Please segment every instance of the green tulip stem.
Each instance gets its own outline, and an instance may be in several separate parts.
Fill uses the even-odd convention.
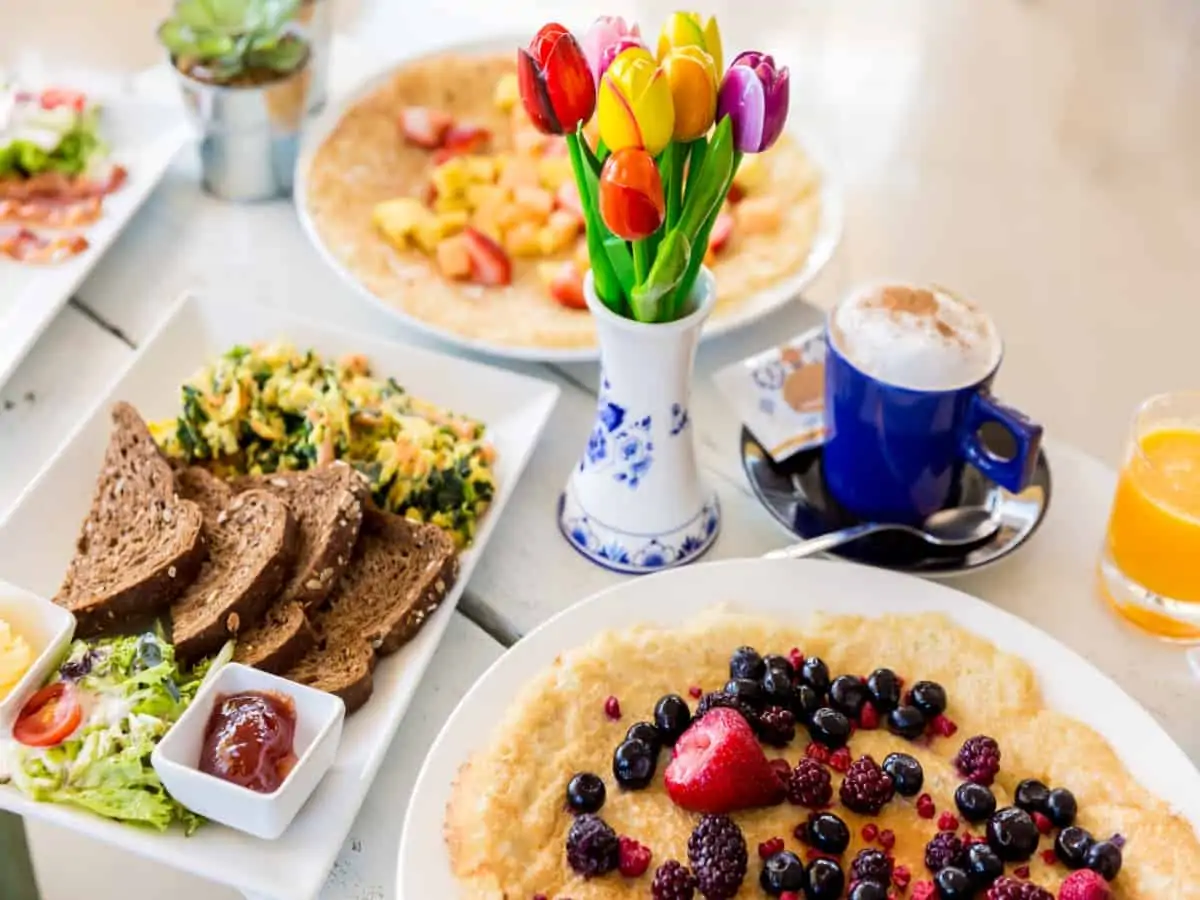
[[[646,277],[650,269],[650,247],[645,239],[632,242],[635,280],[636,285],[641,285],[645,283]]]
[[[695,251],[691,255],[687,268],[672,299],[673,303],[672,318],[678,318],[685,314],[687,301],[694,286],[704,259],[705,253],[714,224],[721,211],[722,204],[717,204],[699,230],[694,245]],[[734,150],[732,157],[732,165],[721,196],[727,195],[744,155],[741,151]]]
[[[596,176],[584,158],[579,133],[565,134],[574,176],[578,187],[585,220],[585,228],[589,257],[593,272],[595,289],[602,302],[618,315],[624,315],[625,292],[609,258],[604,243],[606,230],[597,208],[597,195]]]
[[[668,230],[674,227],[678,221],[682,206],[683,190],[683,180],[685,163],[691,147],[691,143],[672,142],[668,147],[664,157],[666,173],[666,226]]]
[[[699,176],[708,147],[708,141],[704,136],[691,143],[690,148],[690,160],[687,165],[688,174],[685,191],[690,192]]]

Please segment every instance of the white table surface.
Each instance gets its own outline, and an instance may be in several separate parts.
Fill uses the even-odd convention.
[[[236,207],[218,203],[197,190],[195,161],[190,152],[183,154],[144,209],[0,392],[0,512],[9,506],[83,413],[93,406],[179,292],[193,288],[286,307],[354,328],[419,340],[357,297],[321,265],[304,239],[288,203]],[[393,897],[392,872],[403,809],[420,761],[448,713],[479,673],[512,641],[551,615],[619,577],[590,565],[563,543],[554,520],[554,501],[587,436],[593,410],[595,367],[516,367],[558,381],[565,390],[549,427],[475,576],[453,623],[322,894],[323,900],[382,900]],[[1061,441],[1052,439],[1048,449],[1054,480],[1052,508],[1040,532],[1022,551],[994,568],[960,579],[956,586],[1025,617],[1084,654],[1147,706],[1193,759],[1200,759],[1200,719],[1190,714],[1195,689],[1181,651],[1141,635],[1115,619],[1096,598],[1093,585],[1095,561],[1114,485],[1114,474],[1105,464]],[[723,531],[711,559],[759,555],[786,538],[749,492],[736,452],[739,427],[709,382],[712,371],[820,320],[815,306],[799,302],[752,328],[700,351],[693,411],[704,474],[717,488],[724,509]],[[116,900],[130,895],[191,900],[231,900],[233,894],[37,822],[27,828],[44,900]],[[853,205],[847,245],[815,293],[824,306],[866,250],[881,248],[878,235],[855,233]],[[373,56],[344,52],[335,57],[335,84],[348,84]],[[379,5],[360,24],[360,34],[379,36],[380,23],[396,23],[408,15]],[[464,3],[455,5],[454,32],[477,34],[495,20],[467,15]],[[431,43],[449,39],[427,27],[403,33]],[[1009,369],[1019,369],[1024,339],[1011,339]],[[545,16],[554,4],[527,2],[524,18]],[[978,28],[1006,20],[992,5]],[[952,183],[932,175],[932,191],[951,191]],[[139,90],[156,90],[156,77],[137,81]],[[950,258],[937,260],[953,271],[958,263]]]

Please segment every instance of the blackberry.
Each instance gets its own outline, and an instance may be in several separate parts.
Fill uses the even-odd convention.
[[[1087,853],[1095,842],[1091,834],[1082,828],[1071,826],[1061,830],[1055,840],[1055,853],[1058,859],[1069,869],[1076,870],[1086,867]]]
[[[887,712],[899,705],[901,694],[900,681],[895,672],[887,668],[879,668],[869,675],[867,681],[867,688],[870,693],[873,703],[880,712]]]
[[[964,861],[963,845],[961,839],[952,831],[941,831],[934,836],[925,847],[924,858],[925,865],[931,872],[936,873],[947,867],[961,868]]]
[[[828,806],[833,796],[832,778],[828,770],[814,759],[802,758],[798,762],[788,778],[786,786],[786,797],[790,803],[814,809],[818,809]]]
[[[597,775],[585,772],[574,775],[569,782],[566,790],[568,807],[576,813],[595,813],[603,806],[606,796],[606,790],[603,780]]]
[[[688,841],[689,862],[696,877],[699,891],[708,900],[729,900],[736,895],[746,875],[748,860],[747,847],[741,830],[727,815],[704,815]]]
[[[790,743],[795,737],[796,731],[796,723],[794,714],[790,710],[775,706],[770,706],[759,715],[756,731],[759,738],[765,743],[774,747],[783,747]]]
[[[1035,779],[1025,779],[1019,783],[1014,794],[1014,801],[1016,806],[1030,813],[1044,811],[1046,801],[1050,792],[1045,784]]]
[[[693,900],[697,884],[696,880],[689,869],[675,860],[669,860],[661,865],[657,870],[654,876],[651,887],[651,895],[654,900]]]
[[[619,864],[619,840],[612,828],[599,817],[593,814],[582,814],[577,817],[569,830],[566,845],[568,863],[574,871],[587,878],[603,875],[616,869]]]
[[[744,701],[723,691],[715,691],[706,694],[700,699],[692,721],[700,720],[709,710],[716,708],[730,708],[742,715],[752,726],[756,723],[757,715],[751,706]]]
[[[767,894],[778,897],[786,891],[799,892],[805,890],[807,883],[806,874],[803,862],[791,851],[781,851],[765,859],[760,876],[760,885]]]
[[[875,815],[893,798],[895,792],[892,778],[883,771],[871,756],[864,755],[852,763],[844,778],[839,791],[841,802],[848,808],[857,813]]]
[[[662,742],[669,746],[673,746],[677,740],[690,725],[692,721],[692,716],[687,703],[680,695],[670,694],[660,698],[654,709],[654,715],[655,725],[659,732]]]
[[[828,667],[824,661],[818,657],[810,657],[805,660],[799,675],[801,682],[808,685],[819,694],[825,694],[830,686],[830,677]]]
[[[1038,830],[1031,816],[1021,809],[1014,807],[1007,807],[1000,810],[989,819],[986,826],[987,842],[1000,858],[1007,862],[1023,862],[1029,859],[1037,849],[1040,837]]]
[[[998,879],[988,890],[985,900],[1054,900],[1053,895],[1046,890],[1032,883],[1005,876]]]
[[[1086,853],[1086,867],[1102,876],[1106,881],[1112,881],[1119,874],[1123,861],[1122,851],[1115,842],[1107,841],[1094,843]]]
[[[813,713],[808,723],[808,730],[812,739],[832,750],[839,749],[847,744],[850,734],[850,722],[843,714],[831,708],[823,707]]]
[[[831,813],[824,812],[811,814],[807,822],[799,828],[804,842],[822,852],[838,856],[844,853],[849,845],[850,839],[849,828],[841,818]]]
[[[890,884],[893,872],[893,861],[883,851],[872,849],[862,849],[855,857],[851,866],[852,880],[864,882],[873,882],[885,886]]]
[[[764,699],[763,689],[759,681],[745,678],[733,678],[724,687],[723,692],[743,701],[756,710],[762,707]]]
[[[730,659],[729,672],[731,680],[741,678],[756,680],[761,679],[766,670],[766,665],[762,657],[753,647],[743,646],[734,651]]]
[[[896,792],[905,797],[915,796],[920,792],[924,782],[924,776],[923,769],[919,761],[910,755],[902,753],[891,753],[884,759],[882,767],[885,772],[892,777]]]
[[[958,770],[967,780],[989,787],[994,781],[995,775],[999,772],[1001,755],[998,744],[993,738],[983,735],[979,735],[969,738],[964,742],[955,759],[955,764]]]
[[[1077,802],[1072,792],[1063,788],[1057,788],[1049,792],[1045,802],[1044,813],[1056,827],[1062,828],[1072,825],[1077,813]]]
[[[975,894],[975,889],[967,873],[960,868],[949,866],[939,870],[933,879],[938,892],[939,900],[970,900]]]
[[[997,804],[996,799],[990,788],[968,781],[959,785],[954,795],[956,805],[961,814],[970,822],[975,823],[985,821],[995,812]]]
[[[926,717],[931,719],[944,712],[947,706],[947,696],[944,688],[935,682],[927,681],[917,681],[908,692],[908,703],[921,711]]]
[[[858,719],[864,703],[868,700],[868,690],[857,677],[849,675],[840,675],[832,682],[829,689],[830,702],[833,707],[851,719]]]
[[[807,871],[808,886],[806,893],[807,900],[838,900],[842,895],[845,884],[845,875],[840,866],[834,860],[818,857],[810,862]]]
[[[987,844],[979,843],[972,843],[965,851],[965,868],[977,890],[981,890],[989,886],[1004,873],[1004,863],[1000,858]]]

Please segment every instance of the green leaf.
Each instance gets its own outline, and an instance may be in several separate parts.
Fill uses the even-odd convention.
[[[672,300],[672,318],[677,318],[682,314],[687,300],[693,288],[705,255],[697,252],[689,262],[687,270]],[[707,248],[712,229],[720,212],[721,204],[717,203],[697,235],[695,246]],[[742,159],[741,152],[735,151],[732,156],[730,169],[721,194],[722,199],[727,193]]]
[[[717,127],[710,145],[705,153],[700,169],[695,175],[694,184],[689,179],[689,187],[678,227],[687,234],[691,243],[695,246],[699,231],[724,200],[732,177],[734,153],[731,119],[726,115]]]
[[[617,315],[624,315],[625,291],[610,262],[604,241],[609,232],[599,214],[597,206],[598,190],[598,176],[589,163],[585,161],[583,148],[586,144],[581,125],[575,133],[566,135],[569,153],[584,212],[586,238],[593,274],[593,282],[599,298]]]
[[[598,179],[603,167],[602,157],[592,150],[592,149],[580,130],[580,143],[585,159]],[[607,151],[603,156],[607,157]]]
[[[615,274],[621,285],[624,296],[628,296],[636,283],[632,257],[629,250],[627,242],[609,232],[603,241],[604,249]]]
[[[677,228],[667,233],[659,247],[657,255],[645,282],[635,287],[631,294],[631,305],[634,316],[639,322],[650,322],[667,321],[670,310],[670,297],[685,275],[691,258],[691,245],[687,235]]]
[[[300,5],[300,0],[178,0],[172,17],[158,28],[158,38],[176,59],[184,59],[207,68],[218,79],[231,77],[245,68],[250,55],[259,53],[259,60],[250,64],[278,71],[290,71],[303,63],[306,55],[302,38],[284,39]]]

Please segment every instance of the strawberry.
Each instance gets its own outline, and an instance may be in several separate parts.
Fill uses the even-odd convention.
[[[557,266],[554,276],[550,279],[548,287],[550,294],[563,306],[572,309],[587,309],[583,291],[583,277],[574,263],[570,261],[566,261]]]
[[[496,286],[510,284],[512,279],[512,265],[511,260],[502,247],[489,237],[476,229],[468,226],[461,232],[472,264],[472,280],[478,284]]]
[[[745,197],[745,190],[735,182],[731,184],[726,200],[731,204],[737,204]]]
[[[732,234],[735,221],[732,215],[722,211],[716,218],[710,234],[708,248],[714,253],[719,253],[728,243]]]
[[[60,88],[50,88],[43,91],[40,96],[40,103],[43,109],[51,110],[61,106],[67,106],[80,113],[86,108],[86,95],[77,91]]]
[[[671,763],[666,767],[664,780],[668,796],[681,808],[700,813],[725,813],[740,809],[773,805],[783,801],[784,786],[768,761],[751,727],[739,712],[726,708],[714,708],[694,723],[676,742]]]
[[[403,136],[408,143],[427,149],[437,149],[443,145],[446,135],[453,124],[453,119],[449,114],[442,111],[419,106],[411,106],[401,109],[399,116],[399,125]]]
[[[464,154],[473,153],[482,149],[491,140],[492,134],[489,129],[473,124],[456,124],[451,125],[445,133],[443,143],[445,149]]]
[[[1059,889],[1059,900],[1110,900],[1112,895],[1110,887],[1104,879],[1096,873],[1089,870],[1079,870],[1068,876]]]
[[[583,223],[585,219],[583,207],[577,186],[573,181],[568,180],[563,183],[555,194],[555,204],[557,208],[571,213],[576,216],[579,222]]]

